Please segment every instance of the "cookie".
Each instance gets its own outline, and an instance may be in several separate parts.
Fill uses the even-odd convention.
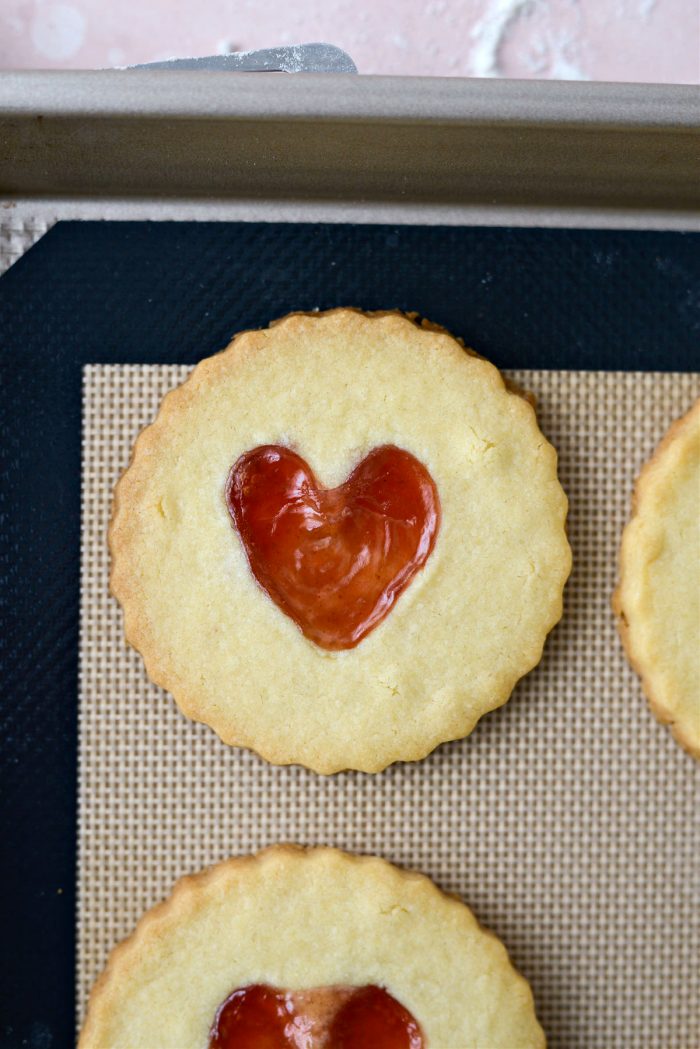
[[[657,719],[670,725],[675,738],[694,756],[700,759],[700,399],[691,410],[673,425],[648,463],[643,467],[635,488],[632,516],[623,533],[620,557],[620,582],[612,601],[628,658],[642,680],[642,685]]]
[[[334,850],[276,846],[256,856],[229,860],[200,874],[182,879],[168,900],[145,915],[132,936],[113,951],[105,971],[92,992],[78,1049],[252,1049],[262,1044],[287,1049],[343,1049],[368,1045],[376,1049],[540,1049],[546,1044],[527,982],[515,971],[500,940],[481,927],[465,904],[442,893],[424,876],[399,870],[381,859],[356,857]]]
[[[507,701],[517,681],[539,662],[547,633],[559,619],[571,555],[565,533],[567,502],[557,478],[556,453],[540,431],[532,404],[505,384],[498,370],[444,331],[397,313],[368,314],[340,308],[326,313],[290,315],[267,329],[242,333],[224,352],[202,361],[184,384],[165,397],[155,422],[139,435],[130,465],[118,484],[109,538],[112,555],[111,589],[123,607],[126,637],[141,653],[151,679],[171,693],[186,716],[209,724],[227,744],[249,747],[273,763],[299,763],[324,774],[347,768],[376,772],[396,760],[419,760],[440,743],[469,734],[482,715]]]

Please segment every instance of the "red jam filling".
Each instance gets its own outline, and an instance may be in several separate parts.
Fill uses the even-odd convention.
[[[286,1007],[286,996],[267,986],[255,985],[235,990],[219,1008],[210,1032],[209,1049],[289,1049],[296,1044],[287,1038],[286,1029],[292,1018]]]
[[[440,522],[440,505],[436,487],[426,468],[411,453],[388,444],[376,448],[357,466],[343,484],[333,489],[321,488],[308,464],[289,448],[266,444],[243,454],[232,467],[226,486],[226,501],[255,578],[271,598],[313,642],[328,650],[351,649],[382,621],[432,552]]]
[[[376,1049],[423,1049],[424,1043],[420,1028],[409,1012],[383,989],[376,986],[368,986],[356,990],[340,1008],[331,1022],[327,1043],[328,1049],[360,1049],[364,1047]]]
[[[286,992],[264,985],[253,985],[235,990],[219,1007],[210,1032],[208,1049],[424,1049],[425,1045],[419,1026],[407,1010],[385,990],[373,985],[357,988],[330,987],[301,992]]]

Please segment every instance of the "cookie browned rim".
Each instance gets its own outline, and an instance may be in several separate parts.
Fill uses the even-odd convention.
[[[644,465],[637,479],[633,493],[631,517],[623,533],[620,551],[620,580],[612,598],[612,602],[622,642],[631,665],[639,676],[652,712],[661,723],[669,725],[674,738],[695,758],[700,759],[700,695],[694,717],[687,717],[676,709],[675,698],[667,686],[659,685],[655,679],[657,663],[649,654],[646,646],[630,621],[632,614],[626,588],[630,580],[635,578],[643,553],[643,544],[637,534],[637,526],[645,514],[648,495],[661,477],[671,476],[675,464],[669,462],[670,457],[688,446],[694,433],[700,426],[700,398],[694,406],[682,417],[674,422],[651,457]],[[700,624],[698,624],[698,644],[700,644]],[[698,499],[698,512],[700,515],[700,489]]]

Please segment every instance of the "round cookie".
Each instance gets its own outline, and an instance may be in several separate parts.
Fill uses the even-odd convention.
[[[643,467],[635,488],[632,516],[623,533],[620,557],[620,582],[613,599],[621,635],[629,660],[642,679],[643,688],[658,720],[670,724],[675,738],[694,756],[700,759],[700,399],[690,411],[672,426],[649,462]]]
[[[142,653],[150,678],[170,692],[187,717],[210,724],[225,743],[250,747],[272,763],[299,763],[324,774],[350,768],[375,773],[394,761],[420,759],[442,742],[468,735],[482,715],[507,701],[516,682],[539,662],[547,633],[561,617],[563,587],[572,563],[565,532],[567,502],[557,478],[555,451],[540,432],[532,404],[506,386],[498,370],[442,330],[399,314],[338,309],[326,313],[290,315],[267,329],[242,333],[222,353],[202,361],[183,385],[165,396],[156,421],[138,436],[131,463],[117,486],[110,536],[113,592],[124,609],[126,639]],[[390,578],[375,607],[335,650],[316,642],[339,609],[350,608],[351,600],[319,601],[323,631],[303,630],[304,601],[314,609],[314,587],[295,585],[291,559],[306,519],[293,519],[269,578],[259,573],[258,555],[275,557],[276,515],[268,515],[269,533],[248,536],[238,496],[250,490],[248,468],[259,481],[277,453],[288,460],[284,484],[304,473],[307,495],[358,507],[384,475],[371,462],[387,452],[395,457],[393,494],[411,492],[418,510],[394,522],[391,500],[375,487],[369,495],[385,511],[394,551],[406,549],[410,573],[389,564]],[[430,486],[433,482],[433,532],[415,526],[417,513],[430,514]],[[381,515],[375,515],[370,565],[381,535]],[[323,576],[317,552],[309,582]],[[364,548],[359,544],[351,578]]]
[[[180,880],[168,900],[145,915],[132,937],[117,947],[92,993],[78,1049],[206,1049],[218,1044],[249,1045],[245,1040],[216,1043],[212,1038],[224,1005],[238,992],[266,986],[287,995],[304,1018],[306,1002],[327,991],[345,993],[368,987],[391,996],[395,1012],[412,1023],[412,1040],[385,1043],[419,1049],[540,1049],[546,1044],[527,982],[515,971],[501,942],[480,926],[469,909],[456,898],[444,895],[426,877],[400,870],[377,858],[359,858],[331,849],[304,850],[290,846],[276,846],[256,856],[229,860],[200,874]],[[312,1042],[279,1041],[290,1048],[338,1049],[322,1037],[334,1008],[329,1009],[313,1032]]]

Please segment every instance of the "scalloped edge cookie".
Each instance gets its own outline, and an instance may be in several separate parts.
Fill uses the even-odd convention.
[[[204,1049],[217,1007],[237,987],[260,982],[294,990],[336,985],[357,986],[372,983],[384,986],[420,1023],[429,1049],[543,1049],[546,1040],[535,1014],[532,992],[526,980],[515,970],[500,939],[480,925],[464,902],[441,891],[425,876],[400,869],[379,858],[353,855],[334,849],[277,845],[251,856],[230,859],[177,882],[170,897],[145,914],[130,937],[113,949],[106,967],[93,988],[78,1049],[199,1049]]]
[[[394,311],[370,312],[343,308],[317,313],[293,313],[262,329],[239,333],[225,350],[200,362],[183,384],[165,395],[155,421],[138,435],[129,465],[117,484],[109,540],[112,562],[110,589],[123,608],[126,640],[142,654],[149,678],[172,694],[185,716],[211,726],[226,744],[247,747],[274,764],[300,764],[325,775],[349,768],[376,773],[395,761],[421,760],[441,743],[469,735],[481,716],[508,701],[516,682],[540,662],[545,639],[562,615],[562,594],[572,563],[565,527],[567,501],[558,480],[556,452],[540,431],[531,400],[506,384],[499,370],[437,325]],[[285,413],[284,373],[274,371],[280,347],[307,369],[332,363],[363,370],[362,397],[345,393],[341,416],[327,421],[325,434],[313,430],[299,450],[314,470],[325,455],[327,474],[335,453],[344,468],[332,483],[343,481],[353,463],[342,459],[346,449],[366,439],[360,455],[378,443],[397,443],[417,455],[433,473],[443,504],[443,521],[433,554],[386,619],[351,652],[329,653],[317,650],[259,588],[240,555],[221,492],[232,461],[251,445],[286,440],[275,431],[278,418]],[[184,517],[178,492],[154,476],[160,455],[169,455],[205,397],[216,399],[220,390],[235,389],[239,376],[255,407],[245,424],[252,436],[237,447],[237,430],[228,459],[206,491],[211,506],[204,526],[217,531],[217,562],[229,573],[227,593],[198,595],[195,610],[181,613],[193,622],[209,602],[223,613],[201,630],[223,648],[222,632],[226,629],[234,665],[227,678],[219,665],[204,666],[202,640],[191,646],[196,673],[188,663],[173,609],[183,604],[182,591],[154,600],[155,583],[147,584],[150,553],[171,542],[171,534],[148,545],[167,515]],[[455,579],[457,531],[454,497],[448,507],[442,497],[464,489],[463,468],[445,460],[454,454],[437,403],[424,393],[428,366],[446,404],[451,397],[453,420],[459,415],[458,455],[494,455],[501,477],[514,481],[504,500],[518,505],[501,514],[501,502],[491,512],[493,527],[482,547],[498,542],[504,578],[517,570],[519,614],[512,607],[513,587],[481,571],[480,595],[494,582],[504,588],[502,631],[514,620],[513,646],[478,668],[456,652],[453,668],[430,684],[429,650],[446,668],[455,643],[469,648],[469,624],[450,610],[449,633],[430,648],[426,632],[440,627],[427,595],[438,593],[444,610],[448,575]],[[463,420],[461,395],[448,389],[457,371],[463,385],[471,384],[475,426],[484,401],[501,406],[491,421],[508,447],[497,449]],[[279,395],[275,412],[259,423],[264,388],[259,380],[259,358],[274,375]],[[396,399],[376,425],[369,406],[357,429],[352,412],[379,395]],[[414,608],[421,608],[424,629],[409,643]],[[294,680],[286,707],[280,683],[285,667]],[[432,443],[451,484],[451,492],[430,459]],[[514,548],[493,533],[511,534],[517,538]],[[303,418],[288,425],[295,441]],[[518,501],[521,485],[531,485],[530,493]],[[209,440],[224,441],[212,424]],[[220,574],[205,566],[216,588]],[[489,479],[489,492],[505,491]],[[451,526],[453,547],[444,556]],[[413,426],[421,432],[411,447]],[[242,654],[256,650],[256,661]]]
[[[675,661],[664,658],[665,653],[657,651],[662,642],[655,628],[654,589],[649,577],[649,570],[666,544],[668,535],[665,511],[669,494],[682,469],[687,466],[691,474],[686,483],[696,483],[698,500],[698,533],[695,560],[698,593],[700,594],[700,398],[683,417],[674,422],[638,476],[632,499],[632,513],[623,533],[620,550],[619,583],[614,593],[612,602],[624,648],[630,663],[639,676],[652,712],[661,723],[669,725],[674,738],[695,758],[700,759],[700,618],[697,605],[690,612],[691,621],[687,645],[692,645],[692,630],[696,630],[696,661],[690,672],[690,681],[679,680]],[[693,557],[692,552],[689,558],[691,574]]]

